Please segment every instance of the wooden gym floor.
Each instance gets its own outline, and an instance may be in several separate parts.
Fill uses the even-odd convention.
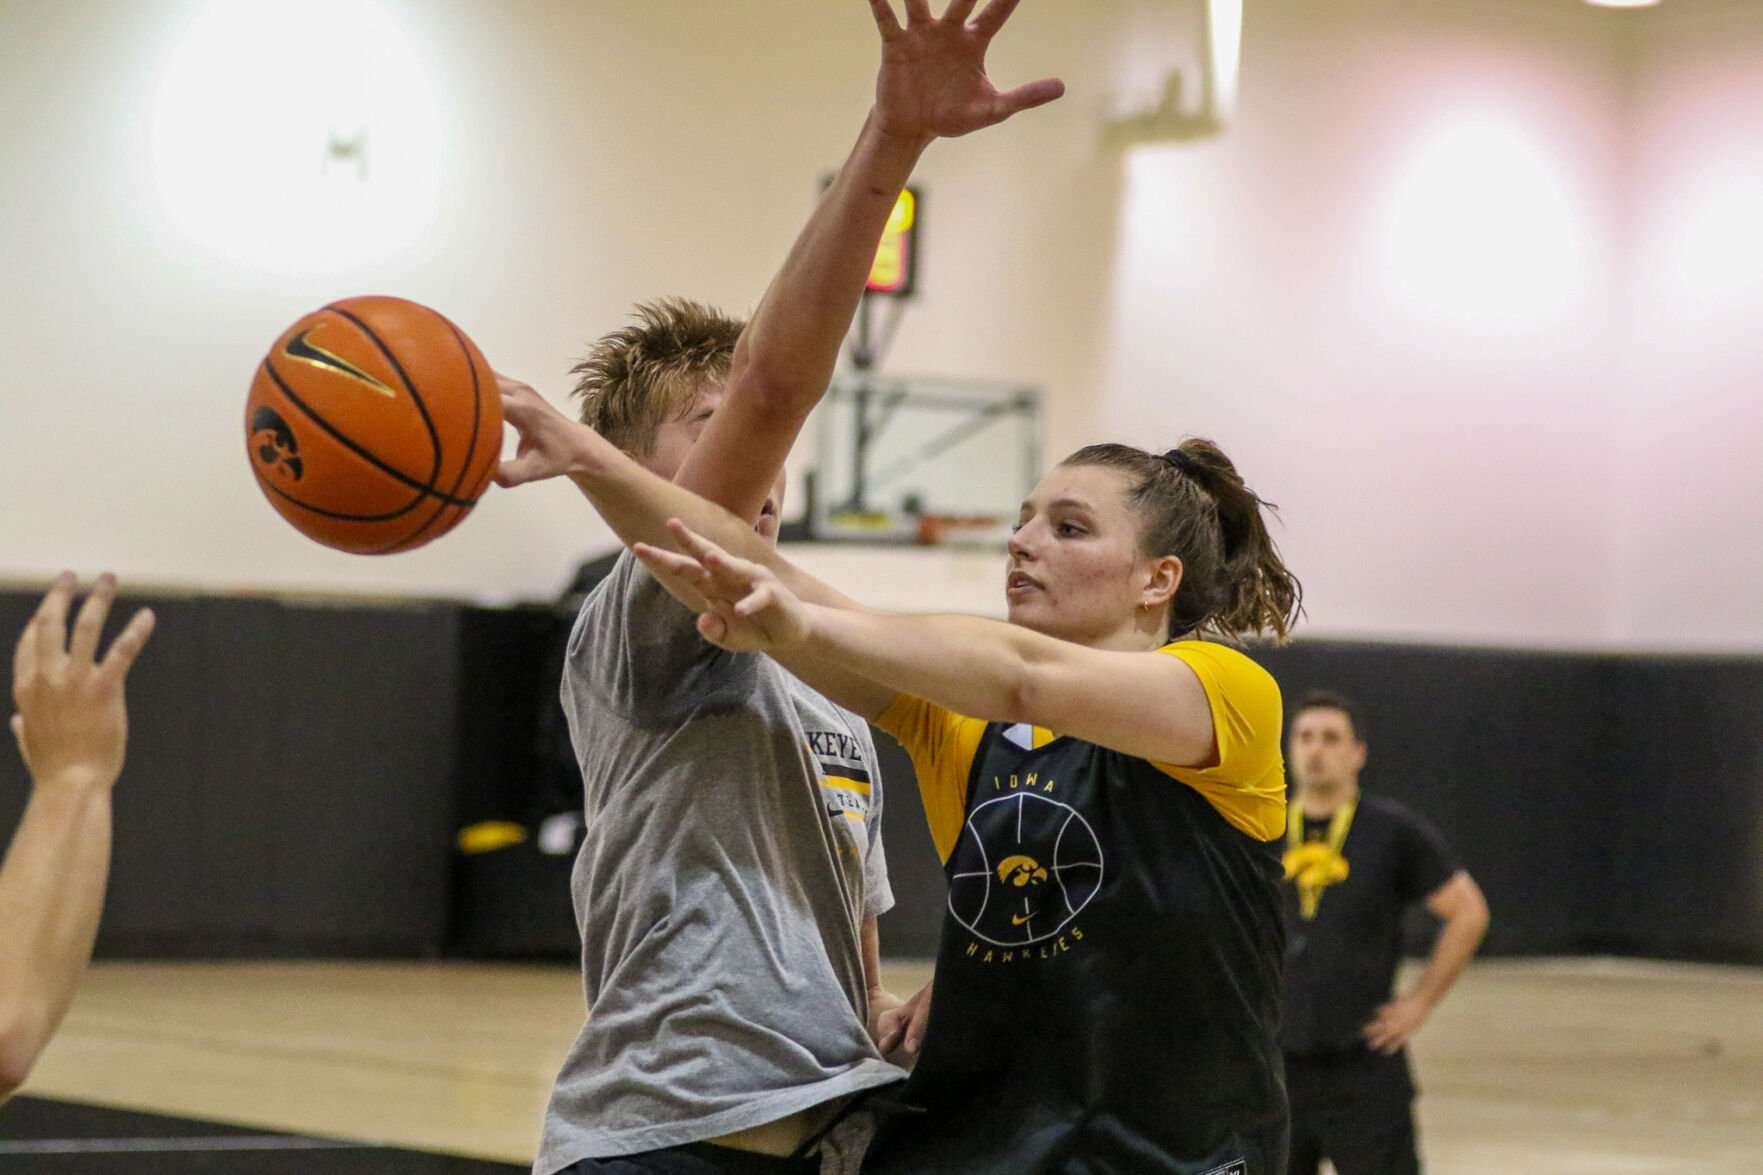
[[[348,1138],[387,1147],[373,1171],[442,1170],[397,1165],[393,1147],[523,1164],[530,1161],[550,1080],[578,1025],[582,1008],[577,975],[568,967],[465,964],[212,963],[96,965],[26,1094],[319,1138]],[[1526,960],[1475,963],[1417,1043],[1423,1141],[1431,1175],[1695,1173],[1763,1172],[1763,970],[1596,960]],[[0,1110],[0,1170],[26,1172],[22,1159],[44,1144],[17,1142],[25,1113]],[[898,961],[887,968],[891,988],[908,993],[928,974],[925,964]],[[166,1156],[128,1171],[197,1169]],[[302,1170],[328,1170],[322,1152],[307,1155]],[[54,1144],[77,1151],[77,1139]]]

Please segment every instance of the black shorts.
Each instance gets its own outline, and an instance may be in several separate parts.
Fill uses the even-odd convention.
[[[1405,1050],[1391,1057],[1365,1050],[1341,1055],[1286,1058],[1286,1082],[1291,1111],[1290,1175],[1315,1175],[1323,1158],[1332,1161],[1339,1175],[1417,1175],[1420,1169],[1412,1109],[1415,1088]]]
[[[609,1158],[581,1160],[563,1169],[558,1175],[818,1175],[821,1165],[820,1158],[779,1157],[705,1143],[692,1143],[679,1146]]]

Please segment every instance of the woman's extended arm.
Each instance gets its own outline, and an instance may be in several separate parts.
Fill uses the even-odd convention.
[[[1180,659],[1159,653],[1097,650],[998,621],[969,616],[900,614],[858,609],[836,599],[804,599],[775,567],[788,563],[774,553],[759,561],[728,551],[679,520],[671,525],[676,551],[643,544],[634,549],[653,571],[687,583],[707,605],[698,625],[705,637],[729,649],[764,651],[797,663],[831,665],[967,716],[993,721],[1028,722],[1150,760],[1177,766],[1209,766],[1218,756],[1211,702],[1196,672]]]

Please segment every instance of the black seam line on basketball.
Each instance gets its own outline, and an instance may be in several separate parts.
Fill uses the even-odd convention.
[[[353,313],[335,304],[331,304],[324,308],[335,313],[351,322],[363,332],[391,365],[409,392],[429,434],[434,456],[428,480],[431,485],[439,474],[442,460],[441,442],[425,403],[403,367],[391,350],[368,325]]]
[[[417,540],[436,523],[445,512],[450,508],[445,502],[436,507],[435,511],[414,530],[407,535],[383,547],[375,549],[372,553],[377,554],[397,553],[421,544]]]
[[[471,375],[473,398],[472,428],[467,453],[462,463],[451,492],[457,494],[475,455],[481,414],[481,388],[476,365],[463,335],[451,321],[442,318],[460,346],[461,354]]]
[[[267,491],[308,512],[341,521],[360,522],[385,522],[398,519],[421,506],[426,499],[420,494],[408,504],[393,512],[379,515],[363,515],[340,512],[313,505],[288,493],[260,477],[259,484]]]
[[[449,504],[470,507],[476,505],[476,499],[461,499],[415,479],[380,460],[341,433],[323,417],[319,415],[294,392],[280,375],[271,361],[266,357],[264,367],[287,398],[316,425],[341,444],[396,481],[427,496],[437,498]]]
[[[441,317],[458,343],[472,381],[473,407],[471,432],[467,452],[461,463],[452,487],[452,493],[457,493],[472,463],[478,438],[481,409],[481,386],[476,365],[463,335],[451,321]],[[447,505],[442,505],[412,533],[400,540],[376,551],[375,553],[396,553],[420,545],[419,541],[428,530],[441,520],[447,509]]]
[[[481,407],[481,390],[476,366],[462,334],[452,322],[442,317],[443,321],[460,345],[460,349],[472,381],[473,404],[471,432],[467,450],[452,485],[451,492],[456,495],[475,455]],[[443,504],[411,534],[375,553],[394,553],[419,545],[418,540],[437,523],[446,512],[447,507]]]
[[[411,499],[395,510],[379,515],[357,515],[318,507],[260,477],[260,484],[292,504],[315,513],[347,521],[373,522],[388,521],[400,518],[418,508],[430,494],[420,484],[383,464],[342,435],[325,419],[319,415],[294,392],[276,369],[273,352],[261,365],[292,406],[324,431],[373,468],[415,491]]]
[[[384,546],[375,549],[369,553],[378,554],[396,553],[412,544],[440,518],[450,506],[444,501],[435,507],[434,512],[419,524],[416,529]]]

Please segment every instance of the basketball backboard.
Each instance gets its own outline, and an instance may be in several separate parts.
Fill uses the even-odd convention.
[[[816,414],[816,458],[809,478],[808,537],[818,540],[941,544],[1002,542],[1040,471],[1040,395],[1036,390],[1012,384],[852,372],[838,376]]]

